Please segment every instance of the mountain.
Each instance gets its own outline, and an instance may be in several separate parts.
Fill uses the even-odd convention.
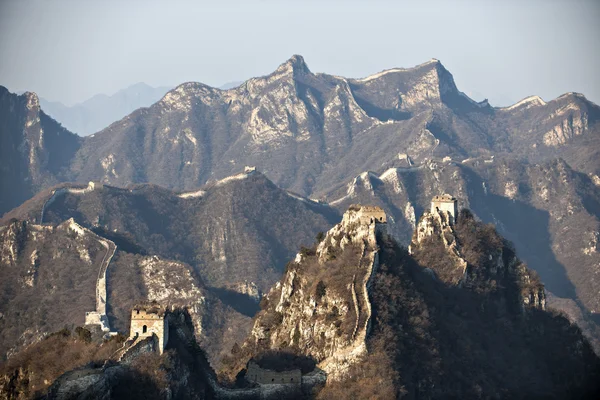
[[[597,177],[600,172],[598,149],[600,108],[579,94],[570,93],[548,102],[534,96],[509,107],[495,109],[486,102],[476,103],[457,89],[452,76],[437,59],[412,68],[387,70],[362,79],[348,79],[332,75],[312,73],[301,56],[293,56],[270,75],[251,79],[232,89],[222,90],[198,83],[185,83],[172,90],[150,107],[137,110],[93,136],[85,138],[75,157],[62,157],[70,166],[68,176],[56,179],[81,182],[98,181],[119,186],[148,182],[181,191],[191,191],[208,182],[232,175],[244,165],[255,165],[279,186],[306,196],[327,192],[364,171],[382,172],[401,163],[398,157],[420,164],[430,159],[442,160],[446,157],[460,161],[470,158],[509,155],[523,161],[540,162],[561,157],[577,170]]]
[[[9,357],[23,348],[66,326],[83,326],[87,321],[86,313],[97,310],[97,289],[106,292],[107,328],[117,332],[128,332],[131,307],[144,299],[188,308],[200,342],[217,366],[223,346],[231,346],[248,325],[249,319],[222,303],[197,275],[190,265],[126,248],[92,232],[70,219],[57,225],[39,225],[15,219],[0,229],[1,304],[0,309],[0,351],[2,358]],[[107,276],[105,284],[98,276],[105,262],[107,266]],[[231,326],[237,326],[237,331],[227,330]]]
[[[364,172],[324,198],[341,212],[353,203],[373,204],[382,207],[388,216],[388,231],[405,244],[409,243],[419,215],[430,207],[431,198],[440,193],[451,193],[457,198],[460,207],[469,208],[484,222],[494,224],[502,235],[513,242],[522,259],[540,275],[550,295],[548,304],[566,312],[572,320],[578,323],[594,344],[595,348],[600,350],[600,328],[598,319],[600,283],[597,278],[597,266],[600,261],[596,240],[600,219],[600,185],[585,174],[573,170],[565,161],[560,159],[537,164],[522,163],[512,159],[493,157],[462,162],[446,161],[429,161],[425,164],[391,168],[380,174]]]
[[[279,188],[258,171],[247,171],[215,182],[195,192],[178,193],[153,185],[135,185],[124,189],[90,182],[89,186],[63,185],[42,193],[6,215],[0,222],[5,223],[12,218],[33,222],[56,225],[72,218],[79,224],[112,240],[122,249],[143,249],[146,253],[186,262],[193,266],[205,282],[211,286],[238,292],[252,291],[255,298],[279,279],[288,259],[298,251],[299,245],[311,245],[318,232],[327,230],[338,217],[337,211]]]
[[[235,88],[243,84],[243,81],[231,81],[233,82],[228,82],[218,87],[222,90],[227,90]]]
[[[33,93],[27,92],[20,96],[10,93],[6,88],[0,87],[0,212],[4,212],[17,206],[44,188],[54,185],[65,179],[71,159],[80,146],[81,138],[65,129],[40,109],[38,97]]]
[[[437,59],[413,68],[388,70],[363,79],[349,79],[323,74],[313,74],[300,56],[294,56],[268,76],[250,79],[239,87],[225,91],[197,83],[184,83],[149,108],[137,111],[86,141],[72,164],[73,178],[80,181],[97,180],[119,185],[147,181],[180,190],[190,190],[211,179],[219,179],[232,174],[241,165],[255,165],[280,186],[307,195],[324,191],[367,170],[380,171],[394,166],[400,154],[405,154],[419,164],[426,159],[450,157],[457,160],[506,154],[533,162],[561,156],[576,169],[598,175],[600,167],[594,144],[598,139],[600,108],[577,94],[567,94],[547,103],[537,98],[527,99],[511,107],[495,109],[485,102],[474,103],[456,88],[452,76]],[[572,152],[570,148],[587,148],[587,152]]]
[[[168,87],[152,87],[144,83],[137,83],[119,91],[112,95],[99,94],[72,106],[66,106],[60,102],[50,101],[40,98],[40,106],[46,113],[59,122],[69,130],[82,136],[86,136],[99,131],[124,117],[138,108],[147,107],[159,100],[172,88]]]
[[[248,373],[246,360],[289,353],[313,359],[318,369],[327,373],[327,384],[315,398],[421,398],[592,398],[598,389],[600,361],[581,332],[564,317],[546,309],[544,288],[536,274],[518,259],[512,245],[497,234],[493,227],[477,221],[468,210],[457,215],[456,224],[449,224],[448,212],[425,212],[416,225],[409,252],[399,246],[386,232],[385,220],[379,222],[382,209],[354,205],[344,215],[343,220],[326,234],[318,245],[300,254],[289,265],[285,275],[264,299],[250,335],[242,347],[235,347],[222,372],[230,377],[241,371],[238,379]]]

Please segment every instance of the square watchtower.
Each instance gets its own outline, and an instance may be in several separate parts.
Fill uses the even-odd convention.
[[[154,305],[148,306],[137,306],[132,309],[131,315],[130,338],[140,337],[143,338],[152,336],[154,333],[157,336],[159,345],[159,351],[162,355],[168,341],[168,319],[167,321],[165,310],[158,306]]]
[[[456,198],[448,194],[442,194],[444,195],[434,196],[431,201],[431,212],[445,211],[449,213],[451,217],[449,222],[452,226],[456,221],[458,215],[457,202]]]

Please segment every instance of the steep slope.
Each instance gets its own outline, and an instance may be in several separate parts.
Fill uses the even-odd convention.
[[[40,109],[38,97],[33,93],[27,92],[20,96],[11,93],[5,88],[0,86],[0,213],[3,213],[19,205],[42,189],[53,185],[65,179],[71,159],[80,146],[81,140],[49,117]]]
[[[385,224],[365,223],[376,211],[356,204],[345,213],[341,222],[328,231],[316,248],[304,248],[288,266],[284,276],[261,301],[262,311],[256,316],[251,334],[240,351],[226,361],[224,373],[232,375],[252,357],[269,350],[282,350],[293,349],[297,353],[312,358],[325,373],[334,378],[343,375],[351,365],[359,360],[367,351],[365,342],[371,319],[371,306],[368,290],[372,277],[378,266],[377,234],[385,234]]]
[[[103,285],[108,319],[106,326],[128,335],[130,311],[133,305],[142,300],[155,300],[167,305],[187,308],[194,324],[198,342],[204,345],[212,361],[217,365],[223,348],[228,348],[249,330],[249,319],[223,304],[204,284],[196,275],[194,270],[187,264],[132,252],[132,248],[122,248],[123,241],[118,241],[115,254],[104,244],[108,241],[70,219],[58,225],[38,225],[23,221],[14,220],[0,229],[0,245],[2,250],[0,262],[2,300],[0,307],[0,350],[3,359],[22,347],[39,340],[48,334],[65,326],[82,326],[86,321],[88,312],[96,309],[97,280],[102,266],[108,263],[108,277]],[[229,330],[234,325],[237,330]]]
[[[371,218],[355,218],[362,207],[353,206],[345,215],[342,222],[329,231],[317,248],[302,252],[289,266],[285,276],[268,294],[254,322],[252,333],[242,347],[235,350],[222,373],[233,374],[250,358],[259,358],[264,352],[289,352],[313,358],[328,374],[327,384],[317,398],[376,398],[515,397],[582,398],[593,395],[598,388],[599,360],[579,330],[563,317],[545,310],[544,287],[516,256],[512,246],[497,234],[494,229],[474,220],[468,211],[460,215],[456,226],[447,225],[445,215],[426,214],[417,224],[410,255],[384,232],[384,224],[373,222]]]
[[[380,174],[364,173],[326,197],[331,205],[341,210],[355,202],[376,204],[385,209],[388,216],[388,231],[402,242],[408,244],[415,226],[415,216],[429,209],[431,197],[440,193],[451,193],[458,198],[460,207],[470,208],[482,221],[496,224],[501,234],[513,242],[517,251],[530,267],[538,272],[547,289],[553,294],[548,297],[551,305],[570,314],[600,350],[600,330],[597,324],[599,283],[596,278],[599,260],[596,245],[596,233],[600,228],[600,193],[596,177],[576,172],[561,160],[538,164],[525,164],[515,159],[485,158],[456,163],[450,160],[432,160],[424,164],[389,169]]]
[[[147,107],[161,99],[171,88],[167,87],[153,87],[141,82],[121,90],[110,96],[102,94],[97,95],[87,100],[72,106],[66,106],[59,102],[52,102],[40,98],[40,106],[46,113],[59,122],[69,130],[85,137],[99,131],[141,107]]]

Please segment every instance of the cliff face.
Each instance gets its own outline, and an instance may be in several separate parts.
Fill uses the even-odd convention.
[[[329,230],[314,252],[305,248],[288,266],[286,275],[263,299],[267,306],[256,318],[250,339],[255,345],[272,349],[296,348],[302,353],[313,358],[332,379],[344,372],[350,364],[358,361],[366,352],[366,338],[371,318],[371,307],[368,288],[378,263],[377,231],[382,229],[383,224],[361,220],[359,206],[346,212],[341,222]]]
[[[79,137],[65,129],[58,123],[48,116],[40,109],[38,96],[34,93],[27,92],[19,96],[10,92],[5,88],[0,86],[0,161],[0,169],[2,177],[0,181],[0,213],[6,212],[29,198],[42,189],[57,183],[65,179],[68,166],[74,154],[79,148],[81,141]]]

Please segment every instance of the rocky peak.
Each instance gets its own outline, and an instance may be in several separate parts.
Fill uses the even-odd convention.
[[[466,277],[467,266],[467,262],[463,257],[461,253],[454,229],[450,222],[453,219],[449,211],[437,210],[433,212],[426,211],[419,220],[416,226],[408,251],[412,254],[418,249],[428,240],[437,240],[441,241],[448,255],[451,259],[455,267],[450,270],[438,275],[443,282],[454,284],[461,284]]]
[[[430,64],[433,65],[438,78],[439,89],[441,94],[451,93],[455,93],[458,91],[452,75],[443,65],[439,60],[433,59]]]
[[[276,73],[294,74],[303,73],[311,73],[304,59],[301,55],[294,55],[289,59],[280,65],[275,72]]]
[[[265,348],[274,349],[297,348],[305,355],[314,359],[331,379],[341,376],[348,367],[366,354],[366,338],[371,318],[371,303],[369,297],[369,289],[372,277],[378,265],[377,233],[385,230],[385,215],[382,209],[368,206],[354,205],[344,214],[342,221],[329,230],[316,248],[302,250],[293,262],[289,263],[285,276],[271,290],[262,301],[263,310],[257,316],[252,333],[245,347],[256,353]]]
[[[518,259],[512,244],[501,237],[492,225],[486,225],[476,220],[469,210],[462,210],[455,224],[450,224],[451,216],[447,211],[425,212],[418,222],[409,250],[418,263],[432,272],[435,277],[446,284],[458,286],[484,296],[483,301],[501,304],[497,309],[504,309],[505,305],[514,312],[521,312],[529,308],[545,309],[546,299],[544,287],[536,274]]]
[[[39,99],[36,93],[30,92],[26,92],[22,95],[25,97],[26,101],[26,108],[30,110],[35,109],[39,112]]]

